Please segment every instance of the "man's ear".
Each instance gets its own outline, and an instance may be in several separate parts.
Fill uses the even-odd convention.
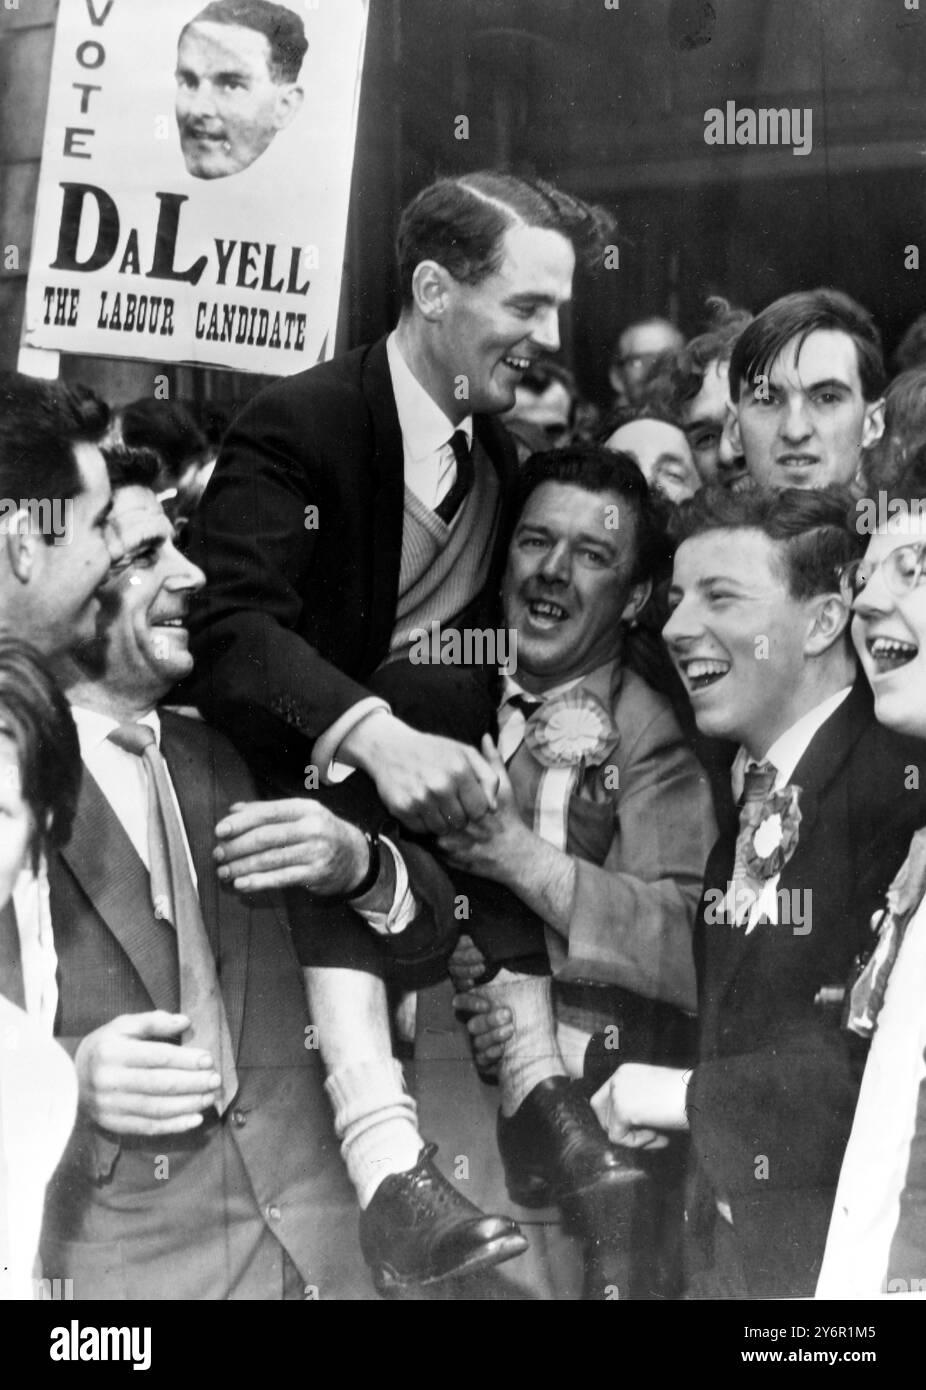
[[[415,306],[425,319],[432,323],[442,318],[447,307],[451,278],[445,268],[434,260],[425,260],[416,265],[412,278],[412,289]]]
[[[819,596],[813,600],[812,619],[808,626],[804,647],[805,654],[809,656],[822,655],[841,639],[851,619],[851,606],[838,591]]]
[[[738,409],[732,401],[728,401],[725,406],[725,417],[722,436],[727,442],[734,458],[744,456],[742,442]]]
[[[8,519],[0,540],[6,549],[8,566],[13,577],[21,584],[29,583],[40,561],[39,551],[43,543],[40,537],[35,534],[31,525],[31,518],[26,510],[20,509]]]
[[[648,579],[633,586],[624,609],[621,614],[621,621],[631,624],[636,620],[650,598],[652,591],[652,582]]]
[[[304,98],[304,91],[302,87],[294,84],[281,90],[277,98],[274,123],[277,130],[283,130],[291,123],[301,108]]]
[[[885,421],[885,400],[881,398],[876,401],[866,405],[863,423],[861,442],[862,448],[868,448],[883,436]]]

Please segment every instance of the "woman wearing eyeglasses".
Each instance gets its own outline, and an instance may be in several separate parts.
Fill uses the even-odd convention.
[[[873,921],[872,951],[847,1000],[846,1027],[872,1041],[851,1135],[841,1172],[817,1294],[818,1298],[870,1298],[886,1293],[926,1293],[926,909],[926,827],[914,835],[907,859],[890,887],[884,911]],[[872,536],[863,559],[844,567],[841,577],[853,599],[852,638],[873,692],[876,716],[886,727],[926,740],[926,500],[909,497],[892,500],[892,521]],[[926,743],[922,767],[910,766],[898,797],[915,788],[926,771]]]
[[[76,732],[67,703],[36,653],[24,643],[0,633],[0,1299],[31,1299],[37,1296],[34,1278],[46,1183],[56,1166],[70,1134],[76,1113],[77,1087],[73,1064],[52,1035],[57,998],[54,951],[43,861],[45,848],[66,843],[77,800],[81,765]],[[44,1273],[53,1281],[55,1270]]]

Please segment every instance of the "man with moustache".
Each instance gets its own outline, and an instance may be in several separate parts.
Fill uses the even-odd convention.
[[[883,910],[873,917],[868,960],[851,989],[846,1020],[851,1032],[872,1040],[852,1129],[839,1180],[817,1293],[820,1298],[869,1299],[888,1293],[922,1293],[926,1288],[926,1047],[923,1002],[926,983],[926,830],[916,831],[908,855],[889,890]],[[870,539],[864,558],[848,564],[842,576],[853,605],[852,636],[860,662],[873,690],[876,718],[887,727],[919,741],[919,758],[907,771],[911,789],[919,784],[926,731],[926,681],[922,664],[926,655],[926,525],[921,497],[899,496],[893,518]]]
[[[697,1178],[688,1217],[696,1272],[690,1297],[805,1297],[813,1293],[839,1168],[857,1096],[857,1058],[828,1001],[838,994],[868,931],[868,922],[924,814],[921,795],[906,789],[917,746],[875,722],[868,685],[858,674],[848,635],[849,610],[835,572],[858,552],[860,538],[845,525],[846,498],[833,493],[703,490],[685,511],[674,569],[665,641],[689,692],[700,732],[740,742],[732,779],[740,812],[724,827],[706,868],[698,929],[700,1048],[694,1071],[624,1065],[595,1101],[612,1139],[632,1144],[657,1131],[690,1126]]]
[[[729,425],[729,444],[734,452],[743,455],[750,478],[757,487],[815,489],[856,483],[863,452],[883,432],[885,375],[880,335],[869,313],[843,292],[828,288],[789,294],[765,308],[744,330],[734,346],[730,362],[730,391],[736,415]]]
[[[386,338],[267,388],[237,416],[190,530],[190,552],[210,579],[192,628],[198,670],[191,694],[210,721],[227,731],[273,797],[296,798],[327,782],[326,799],[369,831],[373,866],[377,836],[387,814],[417,833],[440,834],[484,817],[494,800],[498,777],[475,745],[494,717],[494,667],[414,664],[411,654],[420,631],[496,628],[499,579],[510,529],[516,465],[513,442],[493,419],[513,406],[517,386],[532,364],[559,347],[558,311],[570,298],[577,253],[591,263],[603,243],[604,214],[542,182],[484,171],[431,184],[403,211],[396,244],[402,305],[398,326]],[[302,896],[291,911],[345,1158],[361,1206],[365,1247],[379,1283],[393,1287],[432,1278],[431,1226],[419,1217],[426,1197],[435,1222],[471,1228],[471,1209],[442,1178],[418,1129],[416,1109],[393,1053],[385,979],[395,977],[383,937],[405,930],[395,919],[377,936],[347,906],[324,913]],[[537,953],[537,928],[512,925],[505,948],[509,956]],[[511,1243],[510,1223],[485,1228],[484,1240]],[[243,833],[266,840],[277,833],[251,817]],[[461,1237],[460,1267],[470,1258],[469,1237]],[[229,862],[252,841],[227,846]]]
[[[250,166],[267,149],[278,132],[290,125],[301,107],[304,93],[297,80],[308,46],[301,18],[286,6],[263,0],[213,0],[182,29],[178,45],[175,112],[187,172],[199,179],[216,179],[233,175]]]

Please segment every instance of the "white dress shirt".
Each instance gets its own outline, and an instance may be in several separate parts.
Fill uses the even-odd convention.
[[[56,977],[57,963],[51,920],[46,862],[42,857],[36,874],[29,866],[22,869],[15,883],[12,898],[19,940],[25,1007],[27,1013],[48,1036],[52,1036],[58,1001],[58,993]]]
[[[795,770],[817,732],[849,695],[852,687],[848,686],[818,704],[799,719],[774,742],[763,757],[757,760],[751,758],[745,748],[740,747],[733,764],[731,775],[734,800],[738,801],[743,792],[746,768],[756,762],[771,762],[776,769],[775,790],[779,790],[789,783]],[[748,935],[762,917],[777,925],[779,873],[767,881],[751,909],[746,929]]]
[[[471,415],[455,426],[416,378],[402,355],[394,330],[387,338],[386,349],[403,446],[405,484],[425,506],[434,510],[455,482],[457,466],[450,440],[455,431],[463,431],[471,448],[473,437],[473,419]],[[349,733],[367,716],[380,709],[391,712],[387,701],[372,696],[360,701],[342,714],[316,741],[312,751],[312,760],[324,782],[338,782],[346,779],[355,769],[337,761],[337,750]],[[461,508],[450,523],[451,530],[461,513]]]
[[[926,1079],[926,1008],[926,900],[922,902],[907,927],[888,983],[868,1057],[852,1129],[840,1175],[816,1297],[865,1299],[891,1292],[918,1292],[914,1287],[890,1287],[886,1280],[891,1243],[897,1226],[915,1126],[919,1088]]]
[[[150,869],[148,841],[148,805],[147,772],[142,758],[117,746],[108,736],[119,724],[111,717],[73,705],[72,710],[79,737],[82,760],[100,787],[146,868]],[[417,911],[417,903],[410,886],[406,866],[399,851],[385,836],[380,840],[393,855],[396,869],[396,886],[393,902],[387,913],[354,907],[374,930],[381,934],[396,934],[410,924]],[[167,777],[182,833],[194,885],[199,886],[174,785],[168,767]],[[152,728],[160,749],[161,727],[158,712],[152,711],[136,721]]]

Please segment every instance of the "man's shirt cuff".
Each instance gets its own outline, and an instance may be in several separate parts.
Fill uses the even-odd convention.
[[[365,909],[354,903],[354,909],[364,919],[374,932],[380,935],[397,935],[406,929],[414,919],[418,911],[418,905],[410,884],[407,869],[403,858],[396,846],[386,836],[380,836],[380,845],[388,848],[394,859],[396,876],[395,891],[392,905],[388,912]]]
[[[336,720],[316,741],[312,750],[312,762],[318,768],[320,781],[324,784],[335,784],[345,780],[356,770],[352,766],[337,760],[337,754],[343,741],[363,719],[375,711],[382,710],[391,713],[389,703],[377,697],[371,696],[356,703]]]

